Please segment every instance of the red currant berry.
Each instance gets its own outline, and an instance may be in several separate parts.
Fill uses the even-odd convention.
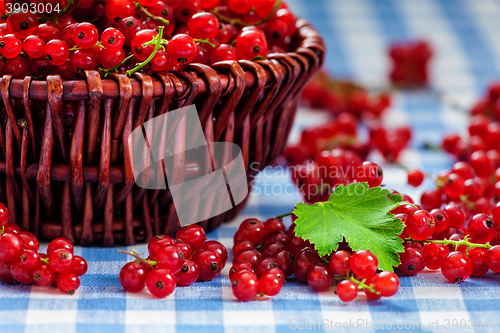
[[[280,20],[285,22],[288,26],[288,32],[289,36],[293,36],[297,30],[296,25],[296,18],[293,13],[289,10],[285,8],[281,9],[279,9],[276,14],[276,18]]]
[[[408,176],[407,178],[408,184],[414,187],[417,187],[421,185],[425,177],[422,171],[418,170],[419,169],[415,169],[413,170],[409,170],[408,172]]]
[[[278,267],[281,269],[285,276],[286,277],[290,277],[293,273],[293,269],[294,259],[290,252],[285,250],[280,250],[282,251],[276,252],[273,256],[273,257],[276,261],[278,263]]]
[[[253,299],[257,295],[258,291],[258,286],[259,282],[257,277],[255,273],[250,271],[244,270],[232,276],[235,277],[232,281],[232,290],[235,297],[240,300],[245,302]]]
[[[155,258],[157,263],[157,267],[163,269],[168,269],[174,274],[178,272],[182,269],[184,261],[183,253],[181,251],[176,245],[166,245],[158,251]]]
[[[21,238],[18,234],[10,233],[4,231],[4,233],[0,235],[0,260],[7,262],[12,262],[16,261],[20,258],[23,253],[24,249],[23,243]]]
[[[460,175],[452,173],[447,178],[444,185],[444,193],[450,198],[455,199],[459,197],[465,193],[465,181]]]
[[[242,250],[247,249],[255,249],[253,243],[248,240],[243,240],[239,242],[234,244],[233,249],[233,253],[235,254]],[[261,252],[263,252],[262,250]]]
[[[436,270],[441,268],[441,264],[443,259],[449,252],[448,247],[441,244],[433,243],[429,243],[424,246],[424,251],[426,259],[426,267],[432,270]]]
[[[79,74],[83,74],[87,70],[91,70],[95,68],[95,62],[93,54],[90,50],[81,49],[76,51],[71,55],[70,60],[70,65],[73,70]]]
[[[151,271],[148,275],[146,281],[146,285],[149,291],[155,296],[159,298],[164,298],[172,294],[175,289],[176,285],[176,280],[174,274],[172,274],[170,270],[157,268]]]
[[[399,288],[400,282],[398,277],[395,273],[387,271],[382,272],[378,273],[374,283],[374,289],[380,293],[380,296],[387,297],[392,296],[396,294]]]
[[[15,282],[11,274],[10,270],[13,264],[14,263],[10,263],[8,264],[0,260],[0,281],[1,281],[7,284],[12,284]]]
[[[22,50],[22,43],[20,39],[14,35],[12,34],[8,34],[0,38],[0,54],[7,58],[14,58],[18,56],[21,52]]]
[[[153,71],[160,72],[164,71],[168,68],[169,64],[169,60],[166,52],[162,50],[158,50],[153,57],[150,63]]]
[[[264,222],[264,229],[266,234],[268,234],[274,232],[285,232],[286,234],[286,228],[282,220],[274,218],[271,218]]]
[[[23,262],[19,260],[11,266],[10,271],[11,274],[14,280],[22,284],[29,284],[33,282],[33,274],[31,269],[26,269],[28,268],[24,267]]]
[[[175,279],[176,277],[177,284],[184,286],[188,286],[194,283],[198,279],[199,273],[199,269],[197,265],[194,261],[189,259],[185,259],[182,269],[177,273],[175,275]]]
[[[240,234],[244,239],[248,239],[250,241],[255,245],[260,244],[265,236],[265,231],[264,224],[260,221],[256,219],[248,219],[243,221],[240,226],[238,230]]]
[[[238,58],[250,60],[254,58],[259,56],[264,57],[267,55],[267,50],[268,46],[264,35],[256,31],[244,31],[237,37],[235,45],[236,53]]]
[[[184,258],[186,259],[190,259],[193,253],[191,248],[189,244],[185,242],[181,241],[177,241],[176,243],[175,241],[175,246],[177,246],[182,253]]]
[[[71,270],[79,276],[84,276],[88,269],[88,265],[87,262],[83,257],[79,256],[74,256],[73,264]]]
[[[45,50],[46,60],[50,63],[54,65],[62,65],[68,59],[69,55],[69,50],[68,45],[64,41],[57,39],[53,39],[48,42],[45,46]]]
[[[60,291],[64,293],[69,293],[67,294],[73,295],[80,286],[80,280],[77,274],[73,272],[69,271],[68,272],[64,272],[60,274],[57,278],[57,286]]]
[[[31,250],[38,251],[39,249],[39,242],[35,235],[31,234],[33,233],[23,231],[23,232],[18,233],[21,238],[23,242],[24,248],[26,250]]]
[[[228,24],[220,23],[218,35],[216,36],[216,40],[221,44],[226,44],[230,42],[237,37],[238,33],[238,31],[236,27],[230,24]]]
[[[125,59],[125,53],[123,49],[111,49],[103,48],[99,56],[100,63],[101,63],[104,68],[108,69],[113,67],[117,65]],[[73,56],[70,58],[73,59]]]
[[[254,6],[255,13],[261,18],[265,18],[270,15],[273,9],[275,4],[275,0],[257,0],[259,1],[255,1]]]
[[[193,38],[203,39],[207,38],[211,40],[216,37],[219,31],[219,20],[214,14],[205,12],[201,12],[194,15],[188,20],[187,25],[189,33]]]
[[[121,19],[135,15],[135,7],[132,1],[124,0],[113,0],[105,2],[105,10],[107,18],[112,22],[116,23],[120,22]]]
[[[375,289],[375,292],[370,291],[368,288],[364,288],[363,291],[367,297],[368,298],[373,300],[377,300],[381,298],[382,296],[379,291],[378,292],[375,288],[379,276],[378,274],[373,274],[373,275],[366,279],[365,284],[370,286],[374,289]]]
[[[489,269],[487,264],[488,250],[489,249],[479,248],[472,248],[469,252],[469,259],[471,260],[472,266],[472,270],[471,275],[474,276],[481,276],[487,273]]]
[[[227,263],[228,255],[226,247],[221,243],[217,241],[213,240],[209,241],[206,241],[202,248],[205,250],[211,250],[215,252],[220,258],[222,263],[222,267],[225,267],[226,263]]]
[[[203,281],[210,281],[217,277],[223,269],[222,260],[216,252],[212,250],[203,249],[198,251],[193,254],[192,259],[197,265],[199,269],[199,279]]]
[[[144,263],[139,263],[135,262],[130,262],[123,266],[119,274],[119,279],[120,283],[125,290],[129,292],[140,292],[145,288],[146,284],[146,279],[148,275],[152,268]]]
[[[40,258],[41,260],[40,254],[35,250],[27,250],[20,256],[20,261],[25,269],[28,270],[32,270],[36,268],[40,263]]]
[[[142,22],[142,21],[137,18],[130,16],[132,17],[126,17],[121,20],[120,21],[117,25],[116,28],[120,30],[125,38],[124,43],[126,45],[131,45],[131,42],[136,33],[144,28]]]
[[[238,59],[236,54],[236,50],[232,46],[225,44],[221,44],[213,49],[210,53],[210,63],[213,64],[222,61],[230,60],[237,61]]]
[[[328,265],[320,263],[313,266],[309,269],[307,276],[307,280],[310,287],[315,291],[323,291],[328,289],[333,283],[334,275]]]
[[[7,30],[13,33],[17,38],[23,39],[27,37],[32,34],[38,25],[37,16],[31,11],[24,12],[24,8],[20,11],[11,11],[7,18]]]
[[[187,243],[191,246],[193,252],[195,252],[202,248],[206,240],[206,235],[204,229],[198,225],[193,224],[178,230],[175,236],[175,240],[181,240]]]
[[[121,31],[115,28],[111,27],[104,30],[101,35],[102,44],[108,49],[111,49],[116,50],[121,49],[124,44],[124,43],[125,38]]]
[[[36,284],[40,286],[49,286],[55,281],[56,277],[56,273],[51,267],[50,269],[50,265],[45,263],[41,263],[38,267],[33,270],[33,279]]]
[[[152,258],[156,258],[156,255],[159,250],[163,247],[167,245],[172,245],[174,244],[174,240],[170,237],[165,235],[157,235],[149,241],[148,246],[148,252],[150,257]]]
[[[261,277],[258,283],[258,292],[259,296],[274,296],[278,294],[281,290],[284,283],[285,279],[283,272],[277,268],[272,268],[274,269],[270,270],[263,275]]]
[[[278,252],[285,250],[286,250],[286,246],[281,243],[277,242],[268,242],[264,245],[263,245],[260,251],[263,257],[271,257]]]
[[[349,302],[353,301],[356,297],[358,293],[358,288],[357,284],[349,280],[342,280],[337,286],[336,292],[340,299],[345,302]]]
[[[177,20],[183,23],[187,23],[188,21],[192,16],[200,11],[200,1],[198,0],[190,0],[188,1],[181,1],[179,5],[176,7],[171,4],[171,2],[168,2],[171,8],[175,9],[174,10],[176,20]]]
[[[382,185],[383,175],[383,171],[381,167],[377,164],[373,162],[369,162],[367,161],[357,168],[356,175],[356,180],[359,182],[367,182],[370,187],[374,187]]]
[[[49,262],[51,267],[55,272],[60,273],[71,270],[73,263],[74,257],[73,253],[66,249],[62,248],[56,250],[49,255]]]
[[[252,8],[254,6],[255,0],[227,0],[227,4],[230,10],[235,13],[238,14],[244,14],[249,12]]]
[[[280,267],[279,266],[276,260],[272,258],[262,258],[256,263],[255,268],[255,272],[258,278],[260,279],[265,273],[271,269],[276,268]]]
[[[476,173],[479,177],[486,178],[490,176],[493,172],[494,170],[494,166],[493,164],[484,151],[476,151],[471,155],[471,159],[470,162]]]
[[[446,255],[443,259],[441,267],[441,271],[444,277],[448,280],[452,282],[459,283],[463,281],[468,278],[471,274],[472,270],[472,263],[468,256],[465,253],[457,251],[458,252],[452,252]]]
[[[434,232],[441,232],[445,230],[445,229],[449,227],[449,219],[447,213],[440,209],[434,209],[430,212],[434,220],[435,224]]]
[[[9,233],[20,234],[22,231],[20,227],[17,224],[13,223],[7,223],[4,227],[4,233]]]
[[[34,59],[42,57],[44,54],[45,43],[42,39],[37,36],[32,35],[23,40],[23,49],[26,53],[30,57]]]
[[[483,244],[492,240],[495,236],[496,230],[496,226],[492,219],[488,215],[484,214],[477,214],[468,222],[467,229],[468,233],[472,238],[474,242]]]
[[[173,37],[169,42],[167,48],[167,52],[168,56],[176,61],[179,65],[184,65],[193,61],[196,56],[197,52],[197,47],[195,42],[192,37],[184,34],[178,34]]]
[[[84,22],[77,25],[74,31],[73,36],[74,41],[77,46],[83,49],[87,49],[91,48],[95,46],[99,39],[99,33],[96,27],[92,23]]]
[[[321,260],[316,252],[310,249],[305,249],[297,254],[294,259],[293,272],[298,279],[302,281],[307,281],[307,277],[308,271],[312,266],[321,262]]]
[[[484,190],[482,184],[475,179],[467,179],[464,184],[465,184],[465,196],[466,194],[468,200],[473,201],[475,201],[481,198],[484,194]]]
[[[492,271],[496,273],[500,273],[500,245],[496,245],[488,249],[487,257],[486,261],[487,265]]]
[[[425,240],[431,236],[434,232],[435,223],[432,215],[426,211],[422,210],[417,210],[408,216],[406,223],[406,231],[410,237],[416,240]]]
[[[426,264],[426,259],[424,250],[420,248],[406,245],[405,248],[405,252],[399,254],[401,263],[398,267],[399,270],[405,274],[411,275],[415,275],[424,269]]]
[[[254,273],[253,266],[246,262],[239,262],[241,263],[234,264],[229,271],[229,277],[232,282],[232,276],[233,278],[234,274],[242,270],[248,270]]]
[[[3,226],[4,226],[8,223],[9,217],[9,212],[6,206],[2,203],[0,203],[0,227]]]
[[[350,263],[351,255],[349,252],[345,251],[335,251],[331,256],[329,260],[329,264],[330,268],[334,274],[341,276],[345,276],[351,272]]]
[[[450,226],[456,227],[457,228],[461,228],[463,225],[466,219],[465,213],[453,202],[450,202],[445,208],[444,210],[448,216]]]
[[[150,45],[144,46],[144,44],[153,40],[158,34],[157,32],[149,29],[145,29],[136,33],[132,39],[131,46],[132,51],[137,59],[141,61],[145,61],[152,53],[154,51],[155,45]]]
[[[378,259],[374,254],[367,250],[358,250],[351,256],[350,261],[350,267],[353,273],[360,278],[367,278],[371,276],[376,272],[378,265]]]
[[[274,232],[267,233],[262,240],[262,245],[264,245],[268,243],[269,242],[278,242],[284,245],[288,243],[289,238],[286,232],[282,231],[272,231]]]
[[[423,193],[421,197],[421,204],[423,208],[424,209],[428,211],[438,208],[441,206],[442,202],[441,194],[435,190],[428,190]]]

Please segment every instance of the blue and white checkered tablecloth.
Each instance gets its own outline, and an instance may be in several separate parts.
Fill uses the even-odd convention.
[[[359,332],[398,331],[471,332],[500,331],[500,277],[490,273],[480,278],[471,278],[458,285],[447,283],[439,272],[425,271],[415,277],[401,277],[401,289],[395,297],[369,302],[361,293],[353,303],[342,303],[332,290],[316,294],[305,284],[292,279],[286,283],[282,292],[271,299],[240,303],[232,295],[228,273],[232,256],[222,274],[212,282],[196,283],[189,287],[179,287],[165,300],[154,299],[147,291],[137,294],[126,294],[118,282],[118,272],[129,259],[112,249],[76,247],[76,253],[89,260],[89,272],[82,279],[82,286],[74,296],[63,295],[54,288],[0,284],[0,333],[21,332],[35,333],[112,332],[280,332],[307,329]],[[389,125],[410,124],[414,129],[413,146],[402,155],[402,164],[434,173],[451,165],[452,159],[441,153],[420,149],[424,141],[438,143],[446,131],[465,131],[467,117],[441,101],[446,98],[467,107],[482,93],[489,82],[500,77],[500,0],[417,0],[294,0],[289,2],[295,12],[314,23],[325,38],[328,49],[325,67],[336,76],[351,78],[373,86],[385,85],[389,64],[385,49],[391,41],[422,37],[432,42],[435,52],[431,74],[433,86],[429,91],[405,92],[395,94],[394,102],[385,118]],[[231,249],[233,236],[240,222],[249,216],[265,219],[291,210],[300,197],[286,178],[269,168],[256,179],[254,191],[244,212],[233,221],[208,234],[209,239],[217,239]],[[418,198],[429,182],[417,190],[406,186],[406,173],[394,167],[386,166],[384,182],[390,187]],[[303,110],[299,114],[290,140],[296,140],[300,129],[322,121],[324,115]],[[140,253],[148,252],[145,245],[133,247]],[[380,156],[374,155],[372,159],[381,161]]]

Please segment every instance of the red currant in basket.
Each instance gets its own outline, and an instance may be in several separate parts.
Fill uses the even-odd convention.
[[[217,253],[211,250],[201,249],[203,250],[198,251],[193,254],[192,259],[197,265],[199,269],[199,279],[205,281],[210,281],[219,275],[223,268],[221,259]]]
[[[204,39],[207,38],[211,40],[216,37],[219,31],[219,20],[214,14],[205,12],[201,12],[192,16],[187,23],[188,30],[190,35],[194,38]]]
[[[105,2],[105,10],[107,18],[112,22],[116,23],[120,22],[121,19],[135,15],[135,7],[132,1],[124,0],[113,0]]]
[[[70,65],[73,70],[79,74],[83,74],[87,70],[91,70],[95,68],[95,61],[94,56],[91,50],[80,49],[76,51],[71,55],[70,60]]]
[[[169,42],[167,46],[167,53],[169,57],[175,60],[178,64],[183,65],[192,62],[196,56],[197,52],[197,47],[195,42],[192,37],[184,34],[178,34],[173,37]]]
[[[492,219],[488,215],[484,214],[477,214],[467,223],[467,230],[473,241],[477,243],[485,243],[491,241],[495,236],[496,230],[496,226]]]
[[[467,255],[462,252],[458,251],[456,252],[452,252],[445,256],[443,259],[441,267],[441,271],[444,277],[448,280],[452,282],[459,283],[463,281],[468,278],[471,274],[473,266],[471,261]]]
[[[356,180],[359,182],[368,182],[369,187],[374,187],[378,186],[382,183],[383,177],[383,170],[377,163],[367,161],[357,168],[356,173]]]
[[[175,289],[176,285],[176,281],[175,277],[170,270],[166,269],[160,269],[158,268],[151,271],[148,275],[146,281],[146,285],[149,291],[155,296],[159,298],[164,298],[173,293]]]
[[[42,39],[37,36],[32,35],[23,40],[23,49],[26,53],[30,57],[34,59],[42,57],[44,54],[45,43]]]
[[[168,3],[174,10],[176,20],[177,20],[183,23],[187,23],[188,21],[192,16],[200,11],[200,1],[198,0],[192,0],[188,1],[180,1],[180,3],[178,6],[174,6],[170,0]]]
[[[48,42],[45,46],[45,50],[46,60],[50,63],[54,65],[62,65],[68,59],[69,55],[69,50],[68,45],[64,41],[57,39],[53,39]]]
[[[152,53],[156,45],[150,45],[144,46],[144,44],[153,40],[158,34],[155,30],[145,29],[136,33],[132,39],[131,46],[132,51],[137,59],[141,61],[145,61]]]
[[[7,31],[11,32],[19,38],[23,39],[27,37],[32,34],[38,25],[37,16],[31,11],[24,12],[24,8],[20,11],[11,11],[7,18]]]
[[[23,244],[21,237],[17,234],[4,232],[4,233],[0,235],[0,260],[7,262],[12,262],[16,261],[20,258],[23,253],[24,249]]]
[[[68,272],[64,272],[60,274],[57,278],[57,285],[58,289],[64,293],[73,294],[74,294],[77,289],[79,288],[80,284],[80,280],[77,274],[73,272],[69,271]]]
[[[192,251],[195,252],[202,248],[206,240],[206,235],[204,230],[200,225],[193,224],[178,230],[175,236],[175,240],[181,240],[187,243],[191,246]]]
[[[166,52],[162,50],[157,50],[156,54],[155,54],[151,60],[150,64],[153,71],[159,72],[163,71],[167,69],[169,65],[169,60]]]
[[[123,49],[122,48],[118,49],[111,49],[105,48],[100,52],[99,59],[103,67],[107,69],[111,68],[117,65],[125,59],[125,53]]]
[[[307,279],[309,286],[315,291],[323,291],[328,289],[333,284],[334,276],[333,272],[331,270],[328,265],[320,263],[322,264],[317,264],[311,267],[308,272]]]
[[[237,37],[235,45],[236,52],[237,56],[241,59],[245,59],[250,60],[254,58],[259,56],[264,57],[267,55],[267,42],[265,36],[259,32],[250,30],[251,31],[244,31]]]
[[[0,54],[7,58],[14,58],[18,56],[21,52],[22,50],[22,43],[20,39],[14,35],[12,34],[8,34],[0,38]]]
[[[406,224],[406,230],[409,236],[416,240],[425,240],[433,234],[435,225],[434,219],[432,215],[426,211],[422,210],[417,210],[410,214],[407,219]]]
[[[249,12],[252,8],[254,6],[255,0],[227,0],[227,4],[230,10],[235,13],[238,14],[244,14]]]
[[[175,274],[175,279],[176,277],[177,284],[184,286],[188,286],[194,283],[198,279],[199,273],[199,269],[197,265],[194,261],[189,259],[185,259],[183,266],[181,270]]]
[[[209,60],[210,58],[210,63],[213,64],[222,61],[230,60],[237,61],[238,59],[236,54],[236,50],[232,46],[225,44],[221,44],[213,49],[210,53]]]
[[[336,292],[340,299],[345,302],[349,302],[353,301],[356,297],[358,293],[358,287],[356,283],[349,280],[342,280],[337,286]]]
[[[232,289],[234,296],[238,299],[242,301],[249,301],[253,299],[257,295],[258,291],[258,286],[259,282],[256,274],[250,271],[245,270],[240,272],[232,276],[235,277],[232,282]]]
[[[9,212],[6,206],[2,203],[0,203],[0,227],[5,225],[8,223],[9,217]]]
[[[152,269],[150,266],[143,263],[139,263],[134,261],[128,263],[123,266],[119,274],[119,281],[123,288],[129,292],[138,292],[144,289],[146,284],[146,280],[147,276]]]
[[[98,42],[99,38],[99,33],[96,27],[92,24],[87,22],[83,22],[78,24],[75,29],[73,33],[73,40],[77,46],[83,49],[88,49],[93,47]]]
[[[122,48],[122,47],[124,43],[124,36],[122,32],[115,28],[111,27],[104,30],[101,35],[101,40],[103,45],[108,49],[112,49],[116,50]]]
[[[350,267],[353,273],[360,278],[367,278],[371,276],[376,272],[378,265],[378,259],[374,254],[367,250],[360,250],[355,252],[352,256],[350,260]]]

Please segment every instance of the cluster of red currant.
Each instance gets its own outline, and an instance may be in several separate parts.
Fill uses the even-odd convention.
[[[73,245],[66,238],[58,238],[54,240],[48,245],[47,254],[39,253],[39,240],[32,234],[22,230],[15,224],[11,223],[7,223],[9,214],[7,208],[0,202],[0,281],[11,284],[13,283],[30,284],[33,282],[40,286],[48,286],[55,283],[58,289],[65,293],[74,294],[80,285],[80,281],[79,277],[84,275],[87,271],[88,266],[86,260],[79,256],[74,255]]]
[[[147,73],[170,71],[192,62],[211,64],[224,60],[255,59],[266,57],[268,53],[285,51],[289,49],[291,38],[296,32],[296,18],[281,0],[187,0],[113,0],[107,1],[87,0],[61,0],[66,7],[55,17],[46,17],[39,13],[19,11],[4,15],[0,22],[0,53],[6,60],[0,59],[0,73],[12,74],[15,78],[23,78],[29,74],[43,78],[48,74],[59,74],[66,78],[75,78],[86,70],[99,69],[103,75],[113,72],[120,72],[129,75],[141,70]]]
[[[389,76],[392,83],[397,86],[410,87],[420,87],[428,85],[428,65],[432,55],[432,48],[426,41],[411,41],[411,42],[401,43],[395,43],[391,45],[388,52],[392,62],[392,68]]]
[[[336,80],[331,77],[323,71],[320,71],[306,87],[301,94],[301,101],[312,108],[328,110],[331,114],[338,114],[344,112],[350,113],[358,117],[362,116],[366,118],[380,117],[390,104],[390,98],[389,93],[371,94],[362,86],[350,81]]]
[[[258,296],[274,296],[280,292],[286,278],[294,274],[297,279],[307,282],[314,291],[323,291],[329,289],[334,283],[335,279],[343,280],[337,284],[337,293],[340,299],[347,302],[354,300],[361,288],[369,298],[378,299],[383,296],[389,297],[395,294],[399,287],[399,278],[393,272],[383,272],[377,273],[378,259],[369,251],[357,251],[353,253],[348,246],[344,244],[345,250],[338,250],[329,256],[321,257],[310,243],[296,236],[294,232],[295,223],[288,230],[280,219],[272,218],[263,223],[256,219],[247,219],[240,226],[234,237],[233,258],[233,264],[229,273],[233,292],[236,298],[243,301],[249,301]]]
[[[392,213],[405,222],[405,229],[400,236],[404,241],[405,252],[400,254],[401,263],[398,267],[403,273],[415,275],[426,267],[432,270],[440,269],[444,277],[450,281],[458,283],[466,279],[471,275],[476,276],[482,276],[490,269],[495,272],[500,272],[500,242],[497,229],[500,222],[500,203],[495,209],[493,218],[486,214],[480,213],[468,218],[461,205],[451,202],[442,209],[436,208],[429,212],[411,204],[398,207]]]
[[[140,257],[137,253],[119,250],[119,252],[134,256],[136,260],[128,263],[120,270],[119,280],[124,289],[130,292],[140,292],[146,287],[155,297],[164,298],[173,293],[177,284],[183,286],[189,286],[198,280],[203,281],[210,281],[217,277],[225,266],[228,258],[227,250],[224,245],[217,241],[206,241],[205,231],[199,225],[191,225],[178,230],[175,236],[175,240],[165,235],[159,235],[150,240],[148,244],[148,251],[149,255],[147,259]]]
[[[374,147],[390,161],[396,160],[401,152],[410,141],[412,134],[411,129],[407,127],[401,127],[394,129],[386,129],[377,121],[373,121],[368,124],[370,141],[361,142],[357,135],[358,120],[350,113],[341,113],[333,120],[325,124],[302,130],[300,142],[287,147],[283,154],[293,169],[291,173],[293,180],[308,202],[326,201],[336,185],[342,184],[346,185],[356,181],[360,182],[367,181],[371,187],[380,185],[383,177],[383,171],[376,163],[364,161]]]

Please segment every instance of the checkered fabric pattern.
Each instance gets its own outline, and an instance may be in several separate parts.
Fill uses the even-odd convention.
[[[290,278],[280,294],[271,299],[240,303],[232,295],[228,273],[232,256],[222,274],[213,281],[197,283],[189,287],[179,287],[165,300],[153,299],[147,291],[136,294],[125,293],[118,281],[119,269],[130,259],[110,248],[78,248],[75,252],[89,261],[89,272],[82,279],[82,286],[74,296],[63,295],[54,288],[0,284],[0,332],[48,332],[52,333],[103,332],[280,332],[308,329],[356,332],[401,331],[470,332],[499,331],[500,279],[491,272],[482,278],[471,278],[459,285],[447,283],[439,272],[426,271],[414,277],[401,277],[401,288],[397,295],[388,299],[369,301],[361,293],[353,303],[342,303],[332,290],[316,294],[305,284]],[[500,1],[496,0],[421,0],[417,1],[339,0],[295,0],[287,2],[297,14],[313,22],[325,38],[328,50],[325,67],[336,76],[352,78],[372,86],[385,86],[389,64],[385,49],[390,41],[421,38],[431,41],[436,52],[431,73],[433,86],[430,90],[397,93],[385,120],[390,125],[409,124],[414,128],[413,146],[402,155],[402,164],[434,173],[451,165],[452,160],[444,154],[420,149],[423,142],[437,143],[446,131],[465,131],[466,114],[452,108],[444,100],[453,101],[467,107],[482,93],[489,81],[500,77]],[[209,238],[221,241],[230,251],[233,236],[240,222],[249,216],[265,219],[291,210],[300,197],[287,176],[275,169],[267,169],[255,179],[253,192],[245,211],[233,221],[208,234]],[[384,166],[386,186],[418,198],[429,183],[416,190],[407,186],[405,172],[390,166]],[[296,140],[301,129],[322,122],[325,116],[319,113],[300,110],[290,141]],[[134,247],[140,254],[148,251],[144,244]],[[382,158],[375,154],[371,159],[380,162]]]

